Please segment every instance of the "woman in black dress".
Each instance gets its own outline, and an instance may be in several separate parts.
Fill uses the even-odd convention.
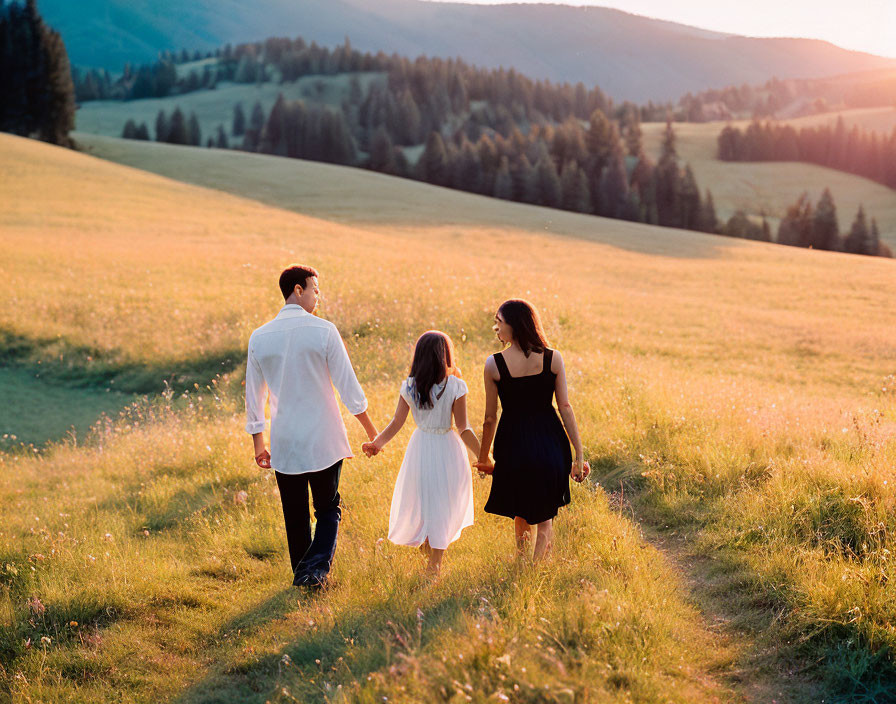
[[[550,553],[553,535],[552,521],[560,507],[570,503],[569,476],[580,483],[591,471],[585,461],[574,413],[568,397],[564,365],[560,353],[548,348],[536,310],[527,301],[514,299],[503,302],[496,314],[494,330],[506,349],[487,358],[484,375],[486,406],[479,460],[476,464],[480,471],[493,474],[492,488],[484,511],[514,518],[518,550],[526,551],[535,528],[534,558],[538,559]],[[496,422],[499,397],[502,410],[500,422]],[[493,463],[487,458],[494,440]],[[555,394],[560,417],[552,404]],[[570,442],[575,449],[575,460],[570,450]]]

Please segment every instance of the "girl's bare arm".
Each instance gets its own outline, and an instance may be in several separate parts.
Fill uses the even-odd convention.
[[[376,454],[394,437],[403,426],[406,421],[408,413],[410,409],[406,400],[400,396],[398,402],[393,418],[387,426],[370,442],[362,444],[362,450],[369,456]]]
[[[478,458],[480,451],[480,443],[475,433],[468,424],[466,402],[466,394],[456,399],[453,405],[453,413],[456,425],[461,438],[473,456]]]

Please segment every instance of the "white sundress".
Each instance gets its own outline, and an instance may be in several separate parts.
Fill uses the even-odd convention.
[[[459,435],[452,427],[452,408],[455,400],[468,393],[465,381],[450,375],[445,381],[432,388],[433,407],[424,409],[419,407],[412,392],[413,378],[403,381],[400,393],[409,405],[417,427],[409,440],[395,486],[391,506],[388,538],[395,544],[418,547],[428,538],[430,547],[443,550],[459,537],[463,528],[472,525],[474,515],[471,465],[467,457],[467,450]]]

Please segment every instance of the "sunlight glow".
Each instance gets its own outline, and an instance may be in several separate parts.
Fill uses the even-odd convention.
[[[681,0],[671,3],[666,0],[565,0],[550,4],[589,5],[615,8],[632,13],[672,21],[716,31],[758,37],[802,37],[826,40],[844,48],[896,58],[896,0],[854,0],[850,2],[819,2],[815,0],[755,0],[747,4],[739,0]],[[458,0],[478,4],[507,4],[513,2],[534,2],[538,0]]]

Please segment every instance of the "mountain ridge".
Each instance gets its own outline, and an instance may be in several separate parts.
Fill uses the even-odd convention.
[[[172,0],[84,0],[75,7],[66,0],[42,0],[40,8],[47,22],[62,33],[73,64],[120,70],[125,62],[148,63],[164,50],[212,50],[224,45],[258,41],[274,36],[296,36],[325,45],[341,44],[347,36],[357,49],[413,56],[459,57],[478,66],[512,68],[534,78],[597,85],[616,100],[664,101],[709,88],[763,82],[771,78],[813,78],[896,66],[896,60],[843,49],[823,40],[742,37],[636,15],[609,8],[538,4],[480,5],[402,0],[383,0],[372,6],[359,0],[266,0],[265,11],[233,0],[176,2]]]

